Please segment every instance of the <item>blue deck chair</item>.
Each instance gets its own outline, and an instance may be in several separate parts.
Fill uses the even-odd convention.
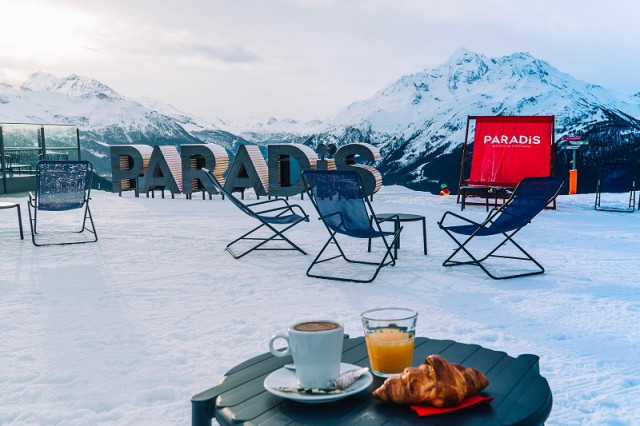
[[[299,205],[295,204],[289,204],[287,200],[281,198],[246,204],[237,199],[231,192],[227,191],[211,173],[208,169],[202,168],[212,183],[221,194],[227,198],[244,213],[260,222],[259,225],[236,239],[227,245],[226,249],[234,258],[238,259],[255,250],[296,250],[306,255],[307,253],[282,234],[299,223],[303,221],[309,222],[309,217]],[[236,254],[231,247],[242,240],[260,241],[260,242],[239,254]],[[251,235],[265,227],[270,230],[272,234],[267,237],[257,237]],[[282,247],[265,246],[268,242],[283,241],[288,243],[288,246]],[[272,208],[276,204],[283,204]],[[259,206],[259,210],[254,209]]]
[[[601,167],[596,193],[595,210],[618,212],[635,212],[635,182],[632,173],[632,165],[629,163],[604,163]],[[626,193],[630,193],[627,207],[611,207],[607,206],[603,207],[601,204],[603,193]]]
[[[92,164],[87,161],[63,161],[43,160],[36,163],[36,184],[35,195],[30,192],[27,205],[33,244],[37,246],[52,245],[77,244],[97,241],[98,239],[95,227],[89,206],[91,182],[93,170]],[[82,234],[86,231],[91,234],[90,239],[63,241],[50,240],[51,233],[46,234],[45,242],[37,242],[41,237],[45,238],[45,234],[38,234],[39,230],[37,226],[39,212],[66,211],[85,208],[81,229],[75,234]]]
[[[438,224],[455,242],[458,246],[444,262],[442,266],[473,265],[478,266],[493,279],[505,279],[540,274],[544,272],[544,268],[518,244],[513,239],[514,235],[531,222],[533,218],[555,199],[565,182],[565,178],[555,177],[524,178],[518,185],[509,199],[499,208],[492,209],[483,223],[478,223],[450,211],[446,212]],[[484,262],[491,257],[531,262],[537,267],[534,271],[515,274],[498,276],[490,272],[485,266]],[[469,248],[469,243],[476,237],[486,236],[500,236],[500,243],[481,259],[474,255]],[[516,248],[523,256],[502,255],[497,253],[509,243]],[[452,259],[462,251],[472,260],[460,261]],[[455,225],[445,225],[445,220],[449,217],[457,218]],[[465,236],[458,240],[454,234]]]
[[[329,238],[307,270],[307,275],[311,277],[344,281],[359,282],[370,282],[374,280],[382,267],[390,264],[395,266],[395,258],[391,249],[395,244],[403,227],[394,232],[383,232],[376,218],[371,205],[368,199],[364,194],[363,184],[358,174],[354,171],[314,170],[305,170],[302,174],[310,198],[329,233]],[[379,262],[375,262],[349,259],[345,254],[336,237],[337,234],[361,239],[367,242],[372,238],[381,238],[386,248],[384,256]],[[349,278],[335,275],[329,276],[310,272],[317,264],[329,261],[341,257],[345,262],[376,266],[372,278],[365,279]],[[332,241],[339,252],[338,255],[320,258]],[[392,243],[388,243],[386,237],[392,237]]]

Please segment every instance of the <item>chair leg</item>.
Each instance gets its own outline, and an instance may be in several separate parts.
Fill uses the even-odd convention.
[[[31,206],[31,205],[28,201],[27,205],[29,218],[30,229],[32,238],[32,243],[36,246],[40,246],[36,241],[35,237],[36,233],[36,216],[37,212],[34,207],[34,212],[32,217]]]
[[[461,211],[464,211],[465,207],[466,197],[466,189],[462,188],[464,189],[461,189]]]
[[[319,259],[329,245],[335,238],[330,237],[324,245],[316,257],[312,262],[306,272],[306,275],[310,277],[315,278],[347,282],[370,283],[375,279],[379,271],[380,267],[377,268],[373,276],[368,279],[353,279],[336,276],[322,275],[316,274],[311,272],[314,267],[318,264],[342,257],[346,262],[354,263],[378,265],[377,263],[369,262],[356,261],[348,259],[344,254],[338,243],[336,242],[340,254],[323,259]]]
[[[467,238],[462,244],[451,232],[443,228],[443,229],[454,241],[458,246],[448,258],[443,262],[443,266],[452,266],[464,264],[472,264],[477,265],[480,263],[466,248],[466,244],[470,241],[472,237]],[[472,259],[471,261],[458,261],[452,260],[461,250],[465,252],[468,257]]]
[[[447,228],[442,229],[455,241],[458,246],[454,251],[443,263],[445,267],[464,265],[474,265],[479,267],[490,277],[495,280],[506,279],[542,274],[545,270],[543,266],[538,262],[518,244],[511,238],[520,230],[517,230],[510,234],[503,233],[505,239],[486,255],[480,259],[473,255],[466,247],[469,242],[473,239],[473,235],[461,243]],[[498,276],[493,274],[487,269],[483,263],[490,257],[502,258],[534,262],[533,263],[539,268],[535,271],[503,276]],[[507,244],[508,242],[512,243],[525,257],[499,255],[495,254],[498,250]],[[462,250],[472,260],[466,261],[457,261],[452,259]]]
[[[83,232],[86,228],[86,230],[91,233],[94,234],[94,238],[93,242],[97,242],[98,238],[97,233],[95,226],[89,206],[88,201],[86,205],[84,220],[83,221]],[[91,225],[91,229],[85,227],[85,225],[87,217],[88,217]]]
[[[398,251],[400,248],[400,240],[399,236],[398,231],[400,227],[400,223],[399,219],[395,219],[393,220],[394,226],[394,235],[398,235],[398,238],[393,240],[395,240],[395,244],[391,244],[394,249],[394,256],[396,260],[398,257]]]
[[[65,245],[80,244],[91,242],[97,242],[98,238],[91,212],[88,203],[86,204],[82,226],[82,230],[75,232],[80,233],[86,231],[94,235],[94,239],[83,241],[61,242],[41,244],[37,243],[35,237],[37,233],[36,231],[37,221],[37,209],[28,202],[27,204],[28,210],[32,241],[35,246]],[[86,227],[86,221],[88,217],[91,227],[91,228]],[[33,208],[33,216],[32,213],[32,206]]]
[[[16,204],[18,220],[19,227],[20,237],[23,241],[24,238],[24,235],[23,230],[21,213],[21,209],[19,204]]]
[[[260,224],[260,225],[254,228],[237,238],[231,242],[226,246],[226,250],[236,259],[240,258],[247,254],[253,250],[253,247],[239,255],[236,255],[231,248],[233,245],[242,240],[246,239],[246,237],[257,231],[263,227],[264,227],[264,224]]]
[[[280,230],[277,229],[267,223],[262,223],[258,226],[247,232],[230,243],[226,247],[226,251],[236,259],[238,259],[255,250],[296,250],[306,255],[307,253],[289,239],[282,234],[305,219],[301,219]],[[261,241],[260,243],[252,247],[240,254],[236,254],[231,247],[241,240],[254,240]],[[283,241],[289,244],[292,248],[265,248],[261,247],[271,241]],[[248,236],[266,226],[273,234],[267,238],[250,237]]]
[[[425,256],[428,254],[427,247],[427,235],[426,222],[426,218],[424,217],[422,218],[423,238],[423,244],[424,254]]]
[[[372,243],[371,238],[368,238],[368,252],[371,252],[371,245]],[[371,226],[373,223],[373,216],[370,216],[369,220]]]
[[[376,278],[382,267],[389,265],[395,265],[395,258],[392,249],[395,245],[402,229],[401,227],[395,235],[390,245],[385,241],[386,250],[385,254],[380,262],[372,262],[356,260],[351,259],[346,256],[339,243],[335,237],[336,233],[329,230],[330,236],[307,270],[306,274],[310,277],[317,278],[349,282],[370,283]],[[311,272],[315,265],[335,259],[337,258],[341,258],[345,261],[351,263],[366,265],[376,266],[374,273],[370,278],[366,279],[345,278],[337,276],[321,275],[315,274]],[[333,241],[340,254],[322,259],[320,259],[322,255],[328,247],[331,242]],[[386,261],[388,257],[391,257],[390,261]]]
[[[603,209],[601,202],[602,197],[600,192],[596,192],[595,210],[600,211],[631,213],[635,212],[635,191],[631,191],[630,193],[628,206],[626,208],[610,207],[605,206]],[[640,203],[637,208],[640,209]]]

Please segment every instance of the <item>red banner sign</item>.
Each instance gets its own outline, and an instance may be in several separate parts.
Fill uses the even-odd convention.
[[[553,116],[477,116],[476,121],[471,171],[467,184],[514,187],[525,177],[550,176],[551,147],[553,140]]]

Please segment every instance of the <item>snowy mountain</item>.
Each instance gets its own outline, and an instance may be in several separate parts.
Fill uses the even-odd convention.
[[[455,190],[459,178],[461,147],[464,140],[467,115],[556,115],[556,140],[565,135],[581,136],[589,141],[589,146],[578,151],[577,166],[580,172],[579,191],[594,191],[598,163],[604,160],[630,160],[640,169],[640,93],[626,97],[601,87],[580,81],[525,52],[493,59],[460,47],[443,65],[402,77],[368,99],[353,103],[325,121],[302,122],[291,119],[271,119],[263,123],[238,124],[221,119],[207,120],[184,113],[171,106],[153,99],[133,100],[121,95],[98,81],[74,75],[63,78],[40,72],[18,87],[0,83],[0,122],[54,123],[78,125],[80,132],[83,158],[92,161],[101,175],[109,176],[108,144],[144,143],[152,145],[212,142],[224,146],[233,154],[239,144],[250,143],[260,144],[298,142],[315,148],[319,143],[367,142],[380,147],[383,159],[376,165],[383,174],[385,184],[402,184],[415,189],[437,192],[442,182]],[[557,156],[557,174],[567,174],[571,154],[562,150]]]
[[[301,121],[290,118],[280,119],[273,117],[264,122],[256,121],[251,121],[240,124],[236,124],[235,132],[245,139],[259,144],[288,142],[296,142],[301,143],[308,139],[310,135],[321,133],[326,131],[326,123],[320,120]]]
[[[46,124],[71,124],[79,127],[81,140],[82,158],[92,162],[97,172],[104,177],[110,177],[109,145],[140,143],[154,145],[214,142],[233,150],[236,144],[246,141],[219,128],[218,123],[195,119],[165,104],[146,100],[147,107],[137,101],[126,98],[107,86],[96,80],[73,75],[63,78],[59,78],[47,73],[39,72],[31,75],[28,81],[17,87],[6,84],[0,84],[0,122]]]
[[[461,47],[440,67],[403,77],[368,99],[351,104],[330,120],[322,133],[314,136],[314,142],[331,140],[339,144],[355,140],[365,141],[379,146],[383,159],[378,166],[383,173],[385,184],[400,183],[416,189],[436,191],[443,181],[453,188],[457,186],[459,176],[461,152],[468,115],[556,115],[556,138],[566,135],[581,135],[590,142],[589,148],[578,152],[578,168],[581,172],[581,187],[593,187],[597,163],[604,159],[630,159],[640,166],[639,144],[640,136],[640,95],[624,97],[606,89],[579,80],[526,53],[519,53],[499,58],[488,58]],[[569,159],[565,150],[558,155],[558,174],[567,173]]]

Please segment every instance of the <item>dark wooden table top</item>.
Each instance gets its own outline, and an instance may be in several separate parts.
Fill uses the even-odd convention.
[[[379,221],[386,220],[399,220],[400,222],[404,222],[424,220],[425,216],[420,215],[416,214],[398,213],[381,213],[375,215]]]
[[[269,353],[262,354],[240,364],[229,371],[219,385],[198,394],[192,398],[192,422],[193,426],[210,425],[213,417],[222,425],[393,425],[539,425],[544,423],[552,408],[552,396],[547,380],[539,374],[538,356],[526,354],[513,358],[502,352],[490,350],[477,345],[459,343],[451,340],[439,340],[417,337],[415,344],[413,366],[421,364],[427,355],[435,353],[440,354],[450,361],[480,370],[488,377],[490,384],[481,394],[495,398],[492,402],[455,412],[429,417],[418,417],[409,407],[383,403],[373,398],[370,393],[385,381],[377,376],[369,388],[359,393],[337,401],[321,404],[308,404],[287,400],[271,394],[264,389],[263,382],[267,375],[293,360],[289,357],[277,358]],[[370,367],[364,337],[345,339],[342,362]]]

